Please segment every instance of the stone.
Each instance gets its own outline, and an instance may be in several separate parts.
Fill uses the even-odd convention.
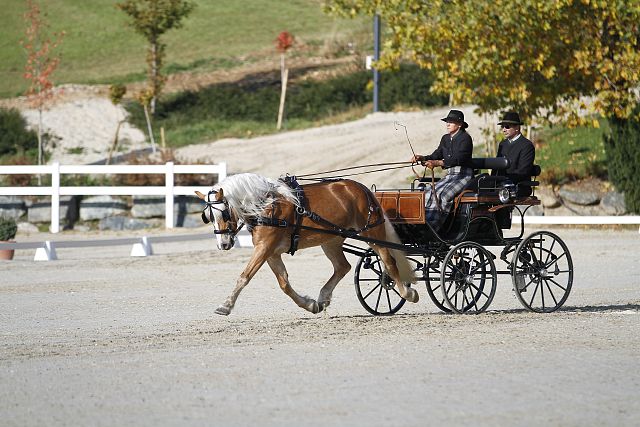
[[[125,230],[138,230],[150,228],[154,228],[158,226],[157,222],[144,221],[137,219],[124,216],[111,216],[100,220],[98,224],[98,228],[103,231],[106,230],[118,231]]]
[[[17,225],[19,234],[25,234],[38,233],[39,231],[38,227],[35,225],[29,222],[18,222]]]
[[[605,193],[600,202],[600,207],[606,215],[622,215],[626,213],[626,207],[624,198],[624,194],[613,191]]]
[[[156,218],[165,216],[165,198],[161,196],[133,196],[132,203],[131,215],[136,218]],[[176,196],[174,199],[174,217],[194,213],[199,213],[203,211],[204,206],[201,200],[196,197],[186,196]]]
[[[126,202],[108,195],[106,196],[96,196],[83,199],[80,204],[80,218],[84,221],[99,219],[103,219],[109,217],[128,213]]]
[[[20,198],[16,196],[0,196],[0,215],[9,218],[18,219],[27,212],[25,202]]]
[[[165,198],[161,196],[156,196],[134,195],[132,198],[132,202],[131,215],[135,218],[142,218],[165,217]]]
[[[47,223],[51,221],[51,203],[50,198],[46,201],[37,201],[32,203],[28,210],[28,221],[32,223]],[[59,213],[61,222],[66,219],[70,222],[77,220],[77,201],[75,196],[61,196],[60,199],[60,213]]]
[[[571,189],[564,186],[559,191],[560,197],[566,201],[573,203],[577,205],[585,206],[597,204],[600,200],[600,196],[599,193],[590,191],[580,191]]]
[[[560,202],[556,196],[551,186],[540,186],[535,192],[535,194],[541,202],[541,206],[545,208],[555,208],[560,206]]]

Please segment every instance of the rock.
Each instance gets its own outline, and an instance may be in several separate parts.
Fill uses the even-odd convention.
[[[17,222],[18,232],[20,234],[27,234],[40,232],[37,226],[28,222],[19,222],[18,224]]]
[[[165,198],[161,196],[154,196],[134,195],[132,198],[132,204],[131,215],[135,218],[140,218],[165,217]]]
[[[545,208],[555,208],[560,206],[560,202],[556,196],[551,186],[540,186],[535,192],[535,194],[541,202],[541,206]]]
[[[123,216],[111,216],[100,220],[98,227],[101,230],[139,230],[149,228],[153,228],[158,226],[158,222],[143,221],[138,219],[130,218]]]
[[[174,226],[177,227],[191,228],[195,228],[200,227],[205,225],[203,222],[200,214],[195,215],[177,215],[175,218]]]
[[[559,195],[566,201],[579,205],[584,206],[597,204],[600,200],[600,196],[598,192],[584,191],[580,191],[571,189],[564,186],[559,190]]]
[[[33,202],[28,209],[28,221],[32,223],[47,223],[51,221],[51,201],[50,200]],[[77,199],[73,196],[60,196],[60,221],[67,219],[69,223],[77,220]]]
[[[528,208],[525,213],[525,217],[532,216],[544,216],[545,212],[542,206],[540,205],[535,205]],[[523,211],[528,207],[526,206],[520,206],[521,211],[525,212]],[[514,216],[519,217],[519,215],[515,210],[514,212]]]
[[[80,217],[83,221],[99,219],[103,219],[109,217],[128,213],[127,212],[127,204],[121,200],[108,196],[95,196],[84,199],[80,204]]]
[[[9,218],[17,219],[26,213],[26,206],[24,201],[20,198],[16,196],[0,196],[0,215]]]
[[[626,213],[626,207],[624,198],[623,194],[613,191],[604,194],[600,202],[600,207],[606,215],[622,215]]]
[[[161,196],[133,196],[132,203],[131,215],[136,218],[142,218],[165,217],[165,198]],[[201,213],[204,206],[202,202],[197,197],[185,196],[178,196],[174,198],[174,217],[191,213]]]

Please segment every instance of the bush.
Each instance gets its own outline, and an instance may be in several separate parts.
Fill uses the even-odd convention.
[[[8,241],[14,238],[17,232],[17,226],[15,220],[12,218],[7,218],[0,216],[0,241]]]
[[[37,148],[37,135],[35,131],[27,129],[27,125],[26,121],[19,111],[15,109],[7,109],[0,107],[0,156],[18,154],[22,154]]]
[[[611,130],[610,134],[605,136],[604,140],[608,162],[608,171],[609,177],[619,191],[624,193],[627,211],[640,214],[640,122],[637,118],[623,119],[611,118],[610,123]],[[635,110],[636,116],[640,111],[640,106]]]

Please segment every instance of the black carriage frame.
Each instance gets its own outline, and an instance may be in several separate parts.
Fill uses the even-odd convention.
[[[570,293],[573,281],[573,263],[568,247],[556,234],[546,231],[537,231],[523,239],[525,227],[524,217],[529,207],[541,204],[535,195],[536,181],[520,182],[517,187],[505,178],[479,174],[456,199],[456,206],[445,223],[443,234],[437,234],[426,220],[418,224],[408,224],[402,221],[392,221],[403,244],[375,242],[405,252],[419,282],[423,282],[432,302],[443,312],[478,314],[488,309],[496,293],[498,275],[510,275],[515,296],[527,310],[544,313],[553,312],[565,303]],[[390,315],[399,311],[406,302],[399,294],[375,252],[344,242],[343,251],[359,256],[354,275],[354,281],[357,297],[366,310],[375,315]],[[503,158],[473,158],[474,168],[499,170],[508,168],[508,161]],[[504,237],[502,230],[510,229],[514,213],[520,220],[520,234],[515,237]],[[423,191],[426,179],[413,182],[410,189],[392,191],[405,194]],[[495,266],[497,257],[485,247],[502,247],[499,257],[507,266],[500,271]],[[531,187],[533,195],[524,197],[517,196],[521,187]],[[540,167],[534,166],[534,177],[540,174]],[[357,240],[368,241],[358,236],[348,236]]]

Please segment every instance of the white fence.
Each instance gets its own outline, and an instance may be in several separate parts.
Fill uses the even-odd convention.
[[[165,217],[166,228],[173,228],[174,220],[174,196],[181,195],[193,195],[196,190],[203,192],[208,192],[212,186],[174,186],[174,174],[214,174],[218,176],[218,182],[226,178],[226,162],[213,165],[175,165],[172,161],[162,165],[62,165],[58,163],[42,166],[0,166],[0,175],[7,174],[30,174],[51,175],[51,186],[4,187],[0,187],[0,195],[28,195],[51,196],[51,232],[57,234],[60,230],[59,226],[60,218],[60,196],[75,195],[165,195]],[[60,186],[60,176],[65,174],[102,174],[106,175],[115,174],[165,174],[165,186]]]

